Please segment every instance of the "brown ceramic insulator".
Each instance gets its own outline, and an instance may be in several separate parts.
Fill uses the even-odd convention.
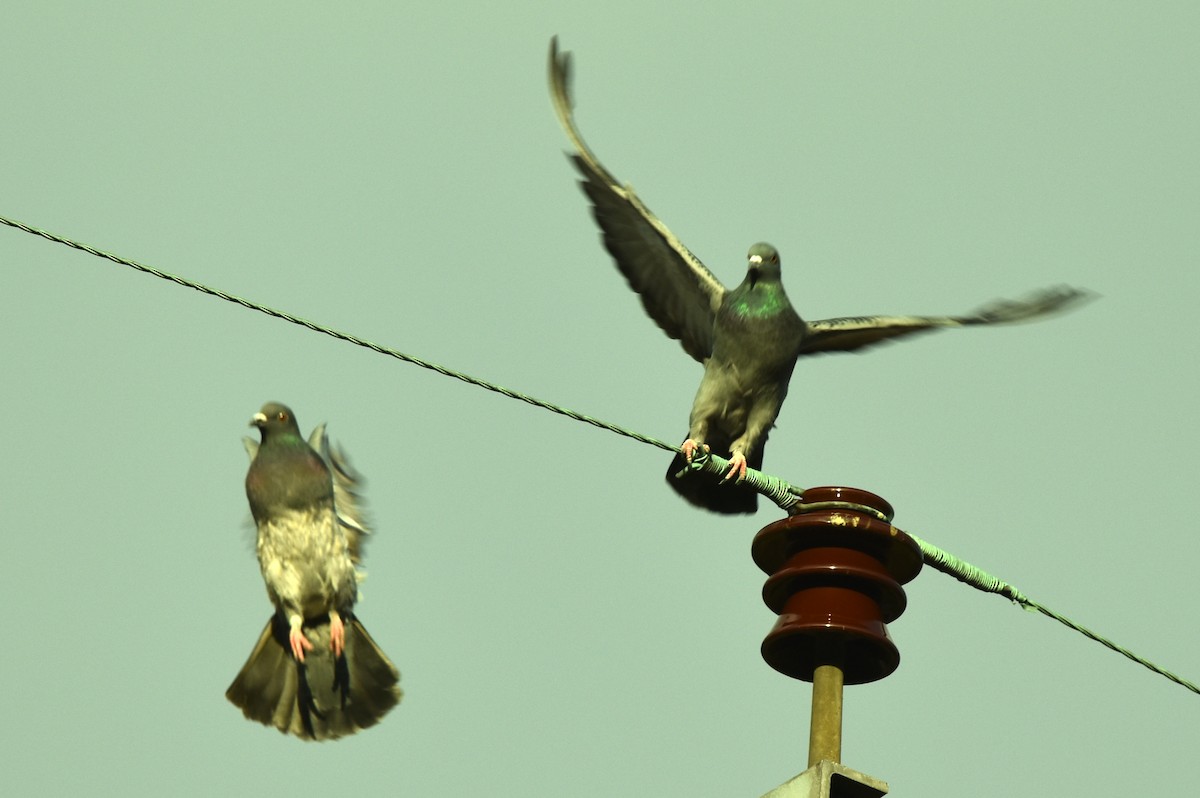
[[[923,564],[919,547],[904,532],[865,512],[845,509],[815,509],[788,517],[761,529],[752,544],[752,555],[757,565],[769,575],[763,590],[764,601],[780,618],[762,644],[762,656],[775,669],[794,678],[812,682],[817,666],[834,664],[843,670],[846,685],[880,680],[896,670],[900,656],[885,627],[905,610],[906,600],[901,586],[915,577]],[[893,508],[883,499],[863,490],[831,487],[805,490],[803,503],[839,501],[866,505],[891,518]]]

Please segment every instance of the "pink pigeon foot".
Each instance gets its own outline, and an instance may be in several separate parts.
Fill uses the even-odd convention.
[[[707,445],[703,445],[688,437],[681,446],[682,452],[685,458],[686,462],[691,463],[693,457],[697,450],[701,448],[706,452],[710,450]]]
[[[337,611],[332,611],[329,613],[330,623],[330,632],[331,648],[336,658],[341,656],[344,649],[345,639],[344,624]]]
[[[304,635],[302,629],[298,626],[292,626],[289,635],[289,641],[292,652],[296,659],[300,662],[304,662],[305,658],[304,652],[313,648],[312,644]]]
[[[732,479],[735,483],[741,481],[745,476],[747,469],[747,461],[744,455],[739,452],[735,452],[730,459],[730,468],[723,479],[722,482],[728,482]],[[736,479],[733,477],[736,473]]]

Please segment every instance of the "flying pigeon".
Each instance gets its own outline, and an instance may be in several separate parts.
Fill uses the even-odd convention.
[[[341,451],[331,448],[323,425],[316,427],[306,443],[290,408],[274,402],[265,404],[250,422],[261,430],[261,445],[248,438],[244,440],[251,461],[244,485],[257,529],[257,554],[269,597],[276,607],[251,655],[225,694],[248,718],[307,740],[335,739],[376,724],[400,699],[399,672],[353,614],[364,538],[369,533],[361,507],[360,476],[352,470]]]
[[[796,359],[802,355],[857,350],[888,340],[938,328],[1016,322],[1060,311],[1090,295],[1085,291],[1065,286],[1041,290],[1020,301],[999,301],[962,317],[867,316],[805,321],[795,312],[782,285],[779,253],[770,244],[758,243],[749,248],[747,276],[730,291],[643,203],[630,186],[621,184],[596,158],[575,127],[570,89],[570,53],[559,53],[555,37],[550,44],[549,75],[553,106],[575,152],[569,156],[582,176],[580,185],[588,197],[605,246],[632,289],[639,294],[645,311],[670,338],[679,340],[686,353],[704,365],[704,373],[691,410],[688,435],[667,473],[667,483],[691,503],[718,513],[754,513],[758,495],[747,486],[738,484],[749,467],[761,469],[764,445],[785,398]],[[732,466],[721,482],[680,474],[700,448],[729,458]]]

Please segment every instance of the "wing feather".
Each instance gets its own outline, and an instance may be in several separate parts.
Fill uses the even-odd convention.
[[[334,511],[346,536],[351,560],[356,566],[361,564],[365,539],[371,532],[364,509],[365,503],[361,493],[365,480],[350,464],[342,448],[331,446],[323,423],[314,429],[309,438],[309,445],[323,458],[331,473],[334,491]]]
[[[597,159],[583,140],[574,123],[570,90],[570,53],[559,53],[555,37],[550,44],[549,71],[552,100],[559,119],[576,152],[570,156],[582,176],[581,186],[591,201],[595,220],[602,230],[604,244],[632,289],[637,292],[647,313],[669,337],[680,340],[688,355],[702,362],[711,354],[713,325],[716,313],[726,289],[704,264],[641,202],[630,186],[621,184]]]
[[[897,338],[948,327],[1012,323],[1031,320],[1062,311],[1091,297],[1091,292],[1067,286],[1057,286],[1035,292],[1021,300],[999,300],[963,316],[924,317],[920,316],[875,316],[847,317],[807,322],[807,332],[799,354],[810,354],[838,351],[852,351]]]

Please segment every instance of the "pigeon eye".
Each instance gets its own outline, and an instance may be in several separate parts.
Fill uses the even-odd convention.
[[[281,411],[277,415],[277,420],[285,422],[288,420],[288,413]]]

